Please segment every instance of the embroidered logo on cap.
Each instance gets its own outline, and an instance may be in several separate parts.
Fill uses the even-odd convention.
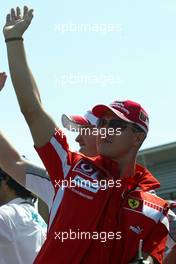
[[[149,123],[149,121],[148,116],[143,112],[145,111],[140,111],[139,118],[141,121],[147,124]]]
[[[118,108],[122,110],[123,111],[128,115],[130,114],[130,111],[126,109],[123,102],[117,101],[115,101],[110,105],[116,108]]]

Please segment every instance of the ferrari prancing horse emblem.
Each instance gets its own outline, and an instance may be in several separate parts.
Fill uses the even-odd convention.
[[[138,200],[129,198],[128,201],[128,205],[133,209],[135,209],[139,207],[140,203]]]

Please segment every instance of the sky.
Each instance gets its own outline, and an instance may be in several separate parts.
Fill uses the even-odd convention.
[[[115,100],[130,99],[139,102],[148,113],[150,118],[150,131],[142,147],[144,149],[175,141],[176,123],[175,119],[176,81],[176,0],[113,0],[105,1],[95,0],[83,1],[79,0],[71,1],[67,0],[61,1],[56,0],[50,1],[25,1],[5,0],[1,4],[0,28],[4,26],[6,15],[12,7],[27,5],[34,9],[34,17],[30,26],[24,35],[24,42],[29,65],[37,82],[43,105],[46,110],[61,127],[60,120],[62,113],[71,114],[83,114],[97,104],[102,103],[108,104]],[[1,129],[18,151],[32,161],[41,165],[40,161],[34,150],[30,132],[20,111],[18,105],[10,78],[3,34],[0,33],[0,72],[6,71],[8,77],[5,88],[0,94],[0,104],[1,108],[0,115]],[[67,134],[71,149],[77,150],[79,146],[74,142],[75,134],[64,130]]]

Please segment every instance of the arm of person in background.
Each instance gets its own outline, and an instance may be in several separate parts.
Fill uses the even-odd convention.
[[[26,170],[26,162],[24,162],[19,154],[15,149],[4,136],[1,131],[0,133],[0,167],[12,177],[20,184],[25,187],[26,181],[26,176],[25,178]]]
[[[45,169],[42,168],[32,163],[21,157],[17,150],[14,148],[7,138],[3,135],[1,131],[0,132],[0,168],[1,168],[11,176],[16,181],[27,189],[34,193],[38,196],[48,205],[49,209],[50,210],[54,194],[54,189],[49,178],[48,174]]]
[[[15,9],[11,9],[11,13],[7,15],[6,22],[3,31],[7,46],[8,59],[11,77],[20,107],[21,111],[23,114],[29,127],[36,147],[40,147],[44,145],[49,142],[53,135],[56,127],[56,124],[44,110],[38,97],[38,90],[34,79],[28,65],[26,57],[22,38],[23,34],[31,23],[33,16],[33,10],[25,6],[22,15],[19,6]]]
[[[39,167],[32,163],[22,158],[18,151],[14,148],[8,139],[3,135],[0,130],[0,167],[10,175],[14,179],[20,184],[40,197],[48,206],[50,210],[54,194],[54,190],[47,172],[43,168]],[[4,72],[0,74],[0,90],[2,90],[5,84],[6,78],[7,80],[7,76]]]
[[[3,135],[0,130],[0,167],[15,179],[19,183],[24,186],[25,186],[26,181],[25,174],[26,166],[24,162],[22,160],[19,154],[13,147],[9,142]],[[5,84],[7,77],[7,75],[3,72],[4,73],[0,73],[0,90],[2,90]]]

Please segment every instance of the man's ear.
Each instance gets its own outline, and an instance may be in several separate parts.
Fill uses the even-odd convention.
[[[142,132],[138,132],[136,133],[135,134],[136,138],[135,136],[135,147],[136,145],[139,149],[146,137],[146,134]]]
[[[2,180],[6,183],[6,185],[9,180],[9,176],[5,175],[4,179]]]

